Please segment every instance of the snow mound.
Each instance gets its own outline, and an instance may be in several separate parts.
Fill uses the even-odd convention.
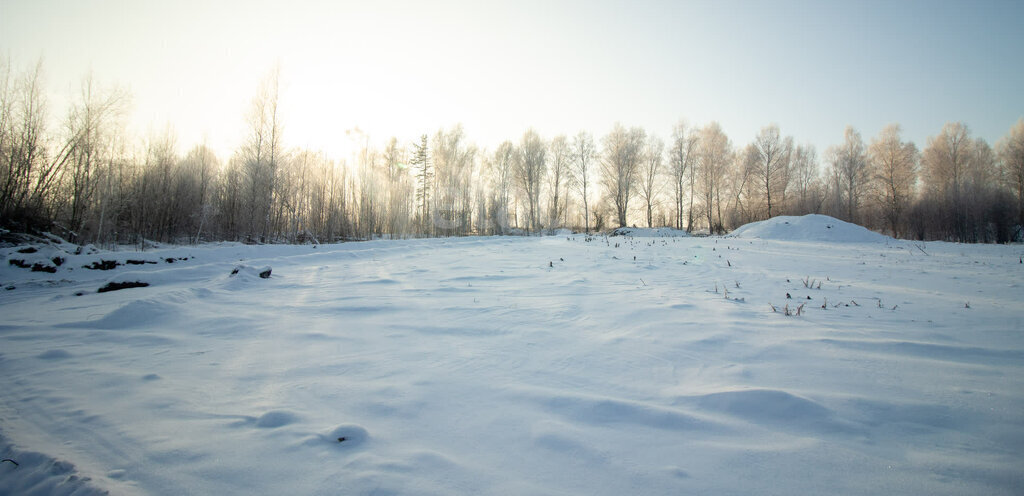
[[[802,216],[779,216],[763,221],[750,223],[738,228],[727,236],[744,239],[762,239],[786,241],[819,241],[861,243],[872,243],[889,241],[891,238],[869,230],[861,226],[846,222],[829,216],[817,214],[811,214]]]
[[[685,231],[667,227],[657,228],[651,228],[621,227],[613,230],[610,235],[613,236],[625,236],[651,238],[676,237],[686,237],[690,235]]]
[[[3,482],[0,493],[9,494],[49,496],[55,495],[98,496],[107,495],[111,492],[99,486],[91,477],[82,475],[72,463],[37,452],[20,450],[5,442],[4,438],[0,436],[0,456],[4,460],[0,465],[0,478]]]

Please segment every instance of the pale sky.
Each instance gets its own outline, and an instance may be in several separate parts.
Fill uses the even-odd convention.
[[[616,122],[641,127],[668,140],[672,125],[682,118],[698,126],[717,119],[737,147],[750,141],[764,124],[778,123],[783,133],[823,150],[841,141],[845,125],[854,125],[868,141],[890,122],[898,122],[920,147],[948,121],[962,121],[993,145],[1024,113],[1024,1],[709,1],[705,2],[491,1],[92,1],[0,0],[0,50],[22,69],[42,57],[52,118],[62,118],[83,77],[91,71],[96,81],[126,87],[133,96],[129,128],[141,137],[172,125],[182,152],[205,139],[225,160],[243,139],[246,112],[261,80],[278,64],[280,68],[286,145],[322,149],[335,158],[344,158],[353,148],[345,130],[360,128],[378,145],[394,134],[408,144],[421,134],[462,122],[469,139],[488,149],[506,139],[517,141],[530,125],[547,138],[588,129],[599,138]]]

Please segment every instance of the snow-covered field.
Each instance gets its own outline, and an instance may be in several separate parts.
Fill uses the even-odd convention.
[[[570,236],[379,241],[314,247],[223,244],[136,252],[61,254],[48,247],[30,255],[2,249],[0,304],[0,458],[0,494],[436,494],[1023,494],[1024,488],[1024,301],[1022,247],[893,241],[826,217],[777,219],[724,238]],[[9,265],[10,258],[45,265],[58,254],[67,260],[52,274]],[[99,260],[159,262],[100,271],[81,268]],[[151,286],[97,293],[108,282],[137,282]],[[265,265],[273,268],[270,279],[257,276]]]

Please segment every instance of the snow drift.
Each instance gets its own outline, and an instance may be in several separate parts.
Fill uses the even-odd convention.
[[[759,239],[783,241],[808,241],[858,243],[873,243],[891,241],[890,237],[871,231],[861,226],[843,221],[829,216],[817,214],[810,214],[802,216],[778,216],[767,220],[746,224],[734,230],[727,236],[742,239]]]
[[[1019,495],[1024,484],[1024,330],[1021,247],[935,244],[922,251],[904,244],[812,242],[679,237],[606,243],[582,236],[427,239],[307,246],[216,245],[119,252],[40,246],[34,251],[0,247],[0,256],[25,262],[0,264],[0,460],[0,494],[538,494],[723,494],[962,494]],[[787,240],[847,231],[847,224],[819,216],[779,221]],[[106,283],[133,281],[150,285],[98,293]],[[805,305],[799,318],[770,310]],[[50,261],[55,272],[31,270]],[[272,277],[258,277],[270,265]]]

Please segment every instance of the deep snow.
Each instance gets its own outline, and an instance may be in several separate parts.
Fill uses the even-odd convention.
[[[46,247],[31,255],[4,248],[0,297],[0,457],[18,461],[0,463],[0,494],[241,494],[1020,494],[1024,489],[1024,339],[1021,246],[914,244],[869,236],[837,243],[797,229],[787,239],[598,237],[480,238],[380,241],[315,247],[222,245],[68,255]],[[53,275],[7,264],[10,258],[41,264],[59,255],[66,259]],[[159,262],[99,271],[81,268],[99,260]],[[149,286],[96,294],[106,283],[144,280]],[[268,280],[257,275],[265,265],[274,268]],[[803,304],[799,318],[782,313]]]

